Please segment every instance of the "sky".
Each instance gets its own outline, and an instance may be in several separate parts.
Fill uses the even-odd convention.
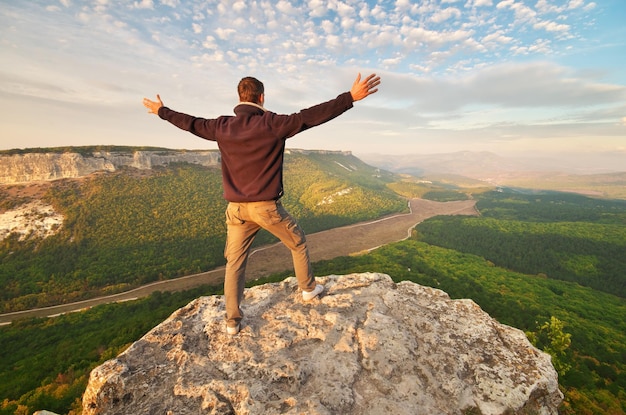
[[[374,153],[397,155],[445,153],[461,151],[490,151],[505,156],[551,156],[588,164],[626,166],[626,1],[622,0],[307,0],[303,1],[111,0],[78,1],[0,0],[0,149],[94,145],[154,146],[178,149],[216,149],[216,145],[170,125],[145,110],[141,99],[159,94],[168,108],[205,118],[230,115],[238,100],[235,86],[243,76],[253,76],[265,83],[265,108],[278,113],[292,113],[330,99],[349,90],[357,75],[375,73],[383,78],[378,93],[354,104],[354,108],[336,119],[291,138],[286,145],[293,148],[353,151],[356,155]]]

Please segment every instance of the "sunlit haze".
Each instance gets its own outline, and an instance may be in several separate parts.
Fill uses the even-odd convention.
[[[182,149],[215,149],[215,144],[186,133],[147,113],[141,98],[159,95],[171,109],[207,118],[230,114],[237,103],[236,84],[243,76],[255,76],[265,83],[267,108],[278,113],[293,113],[349,90],[358,72],[382,76],[380,90],[337,119],[290,139],[287,147],[389,154],[421,154],[463,151],[491,151],[503,155],[542,155],[577,158],[583,163],[601,163],[605,154],[626,161],[626,6],[625,0],[550,0],[296,1],[184,1],[180,0],[80,1],[4,0],[0,9],[0,99],[1,149],[104,144],[154,146]]]

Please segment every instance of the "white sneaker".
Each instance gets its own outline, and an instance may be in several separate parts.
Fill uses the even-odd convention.
[[[309,301],[313,299],[323,292],[324,290],[324,286],[320,284],[317,284],[313,291],[307,292],[309,291],[304,291],[302,292],[302,296],[304,301]]]
[[[240,324],[235,325],[237,326],[227,326],[227,334],[231,335],[235,335],[239,333],[240,329]]]

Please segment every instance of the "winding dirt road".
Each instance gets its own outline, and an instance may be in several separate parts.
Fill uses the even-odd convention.
[[[446,202],[437,202],[421,199],[412,199],[409,203],[410,213],[389,216],[373,221],[360,223],[307,235],[308,242],[312,261],[325,260],[371,250],[386,244],[406,239],[415,225],[428,218],[439,215],[477,215],[474,200]],[[0,314],[0,325],[7,324],[18,318],[49,317],[82,310],[101,304],[128,301],[147,296],[156,291],[177,291],[189,289],[205,284],[212,285],[221,285],[224,277],[224,266],[214,270],[198,274],[148,284],[126,292],[67,304],[4,314]],[[255,249],[249,260],[247,270],[247,279],[251,280],[293,268],[290,252],[280,243]]]

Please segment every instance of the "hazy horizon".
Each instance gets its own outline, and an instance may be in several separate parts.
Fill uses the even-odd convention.
[[[329,151],[349,151],[358,158],[368,163],[394,160],[397,166],[408,166],[408,162],[418,159],[432,162],[439,158],[448,162],[454,161],[455,156],[464,161],[481,156],[486,159],[496,158],[500,163],[514,162],[518,168],[527,171],[562,171],[567,173],[580,174],[616,173],[626,172],[626,155],[618,153],[600,153],[581,155],[574,154],[566,155],[562,154],[558,157],[542,154],[524,154],[506,155],[486,150],[480,151],[464,150],[442,153],[406,153],[401,155],[378,152],[365,152],[349,150],[336,150],[320,148],[306,149],[288,146],[286,150]],[[165,147],[157,147],[175,151],[218,151],[218,149],[204,149]],[[0,153],[15,150],[21,151],[40,148],[55,148],[53,147],[32,147],[24,148],[0,149]],[[79,145],[69,147],[96,147],[119,146],[112,144],[92,144],[83,146]],[[141,147],[129,145],[126,147]],[[414,168],[420,165],[413,165]]]

